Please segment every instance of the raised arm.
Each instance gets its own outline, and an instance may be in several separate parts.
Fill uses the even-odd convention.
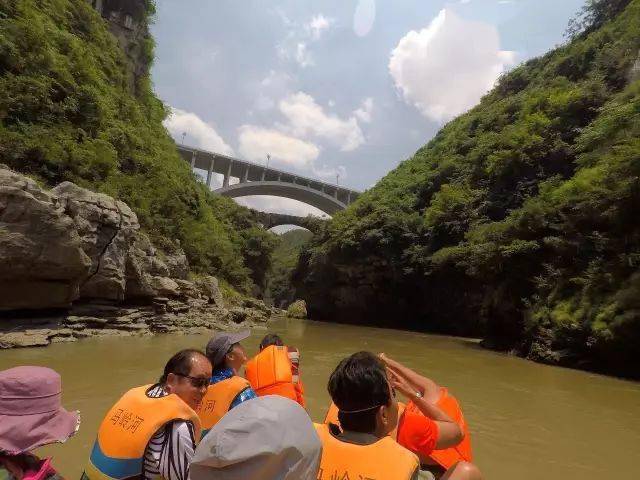
[[[398,375],[404,378],[413,385],[423,396],[428,402],[435,403],[440,399],[440,387],[432,380],[421,375],[409,368],[381,353],[379,357],[384,363],[386,367]]]
[[[401,376],[389,367],[388,372],[389,381],[392,387],[399,391],[406,397],[414,403],[414,404],[424,416],[434,421],[438,428],[438,433],[435,448],[440,449],[448,448],[458,444],[463,440],[464,434],[459,425],[448,415],[434,403],[428,401],[420,395],[416,395],[415,386],[406,379]]]

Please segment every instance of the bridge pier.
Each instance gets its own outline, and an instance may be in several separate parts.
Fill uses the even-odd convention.
[[[226,173],[224,174],[223,187],[228,187],[231,174],[231,172],[233,161],[231,160],[230,159],[229,164]]]
[[[192,154],[191,163],[191,169],[193,170],[195,168],[195,164],[197,155],[197,153],[195,150]]]
[[[245,183],[248,181],[249,167],[250,166],[246,166],[244,170],[243,175],[240,181],[242,182],[240,183]]]
[[[351,201],[351,191],[348,191],[347,194],[347,205],[350,205]]]
[[[207,175],[207,179],[206,184],[209,189],[211,188],[212,175],[215,163],[215,157],[212,157],[210,161],[208,170]],[[194,154],[195,156],[195,151]]]

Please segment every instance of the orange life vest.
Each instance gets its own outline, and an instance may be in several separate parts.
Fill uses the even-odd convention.
[[[262,350],[259,354],[247,362],[245,369],[245,375],[254,390],[258,396],[273,395],[279,395],[293,400],[298,402],[304,407],[304,400],[301,393],[294,382],[293,377],[292,364],[290,360],[287,347],[271,345]]]
[[[447,388],[441,387],[441,392],[437,405],[459,425],[463,432],[465,438],[457,446],[439,450],[434,450],[428,457],[434,462],[447,469],[454,465],[460,461],[465,461],[472,462],[473,457],[469,430],[458,402],[454,396],[449,394]],[[411,402],[406,406],[402,403],[398,401],[399,411],[398,415],[399,419],[398,426],[405,421],[411,421],[402,418],[404,410],[421,413],[415,404]],[[338,413],[337,407],[332,403],[325,417],[325,423],[332,423],[339,426]],[[389,434],[392,438],[397,439],[397,428]]]
[[[234,375],[233,377],[218,382],[209,386],[205,395],[201,403],[196,410],[196,412],[200,418],[203,430],[202,435],[203,437],[229,410],[232,402],[239,393],[250,386],[248,381],[240,376]]]
[[[440,450],[434,450],[428,457],[446,469],[451,467],[460,461],[465,461],[472,462],[473,457],[472,452],[470,434],[460,406],[457,400],[454,396],[449,394],[447,388],[441,387],[441,391],[437,406],[441,409],[458,424],[463,432],[464,436],[463,440],[456,446]],[[420,412],[416,405],[411,402],[407,406],[408,411]]]
[[[145,395],[151,384],[130,390],[121,397],[109,411],[100,425],[89,461],[82,478],[93,480],[107,480],[140,477],[142,473],[144,456],[148,442],[161,427],[169,422],[179,419],[191,422],[195,428],[195,438],[199,441],[201,425],[198,416],[187,404],[174,394],[152,399]]]
[[[314,424],[322,444],[322,453],[320,469],[316,480],[351,479],[399,480],[410,480],[419,468],[419,462],[417,456],[398,444],[391,437],[385,437],[369,445],[358,445],[342,441],[337,438],[332,434],[328,425]]]

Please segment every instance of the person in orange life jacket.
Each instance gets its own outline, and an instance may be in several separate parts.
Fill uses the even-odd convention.
[[[328,390],[333,402],[339,410],[338,417],[341,428],[333,424],[316,424],[316,429],[323,445],[323,449],[318,480],[331,480],[337,478],[373,478],[389,480],[417,480],[419,473],[419,461],[416,455],[402,447],[388,435],[395,428],[398,420],[398,406],[394,392],[388,380],[384,365],[376,356],[369,352],[358,352],[342,360],[330,376]]]
[[[440,386],[432,380],[417,373],[383,354],[380,354],[380,358],[388,368],[398,376],[404,378],[415,392],[419,392],[424,401],[437,405],[456,422],[464,434],[464,438],[458,445],[445,449],[438,449],[434,451],[423,451],[418,431],[410,434],[399,430],[398,440],[400,444],[418,455],[423,465],[430,465],[429,470],[437,472],[439,468],[442,472],[461,460],[470,462],[474,459],[471,447],[471,440],[466,422],[458,401],[447,389]],[[407,411],[420,412],[420,407],[412,400],[407,406]],[[404,425],[407,430],[410,426]]]
[[[89,463],[82,476],[82,480],[98,480],[121,479],[132,477],[143,479],[187,480],[189,475],[189,463],[200,437],[200,421],[194,410],[201,402],[207,390],[212,372],[211,364],[202,351],[187,349],[175,354],[167,363],[158,383],[133,389],[124,394],[109,411],[100,425],[97,438],[92,451]]]
[[[250,330],[236,332],[221,332],[215,335],[208,343],[206,347],[206,354],[213,367],[213,371],[208,389],[197,411],[202,423],[202,437],[206,434],[227,412],[243,402],[258,397],[247,380],[239,375],[239,371],[247,361],[246,353],[240,342],[250,336]]]
[[[396,436],[398,443],[418,455],[423,469],[430,471],[437,478],[478,480],[483,477],[477,467],[468,461],[471,457],[470,445],[465,437],[468,432],[463,418],[455,420],[441,406],[442,395],[448,395],[448,393],[431,380],[416,373],[399,363],[389,358],[384,354],[380,354],[380,358],[385,365],[392,386],[403,394],[409,401],[405,409],[398,427]]]
[[[258,355],[249,360],[245,367],[245,376],[258,396],[273,395],[280,395],[292,399],[304,407],[304,388],[300,378],[299,365],[299,351],[293,347],[287,347],[277,334],[267,334],[260,343]]]

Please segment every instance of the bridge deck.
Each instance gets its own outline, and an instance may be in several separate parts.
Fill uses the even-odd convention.
[[[223,188],[228,187],[230,178],[234,177],[239,179],[240,183],[251,182],[279,182],[290,184],[300,185],[333,197],[347,205],[357,198],[360,192],[321,181],[258,164],[216,153],[185,146],[178,146],[178,150],[184,160],[190,163],[191,167],[207,171],[207,185],[211,188],[212,173],[216,173],[224,175]]]

